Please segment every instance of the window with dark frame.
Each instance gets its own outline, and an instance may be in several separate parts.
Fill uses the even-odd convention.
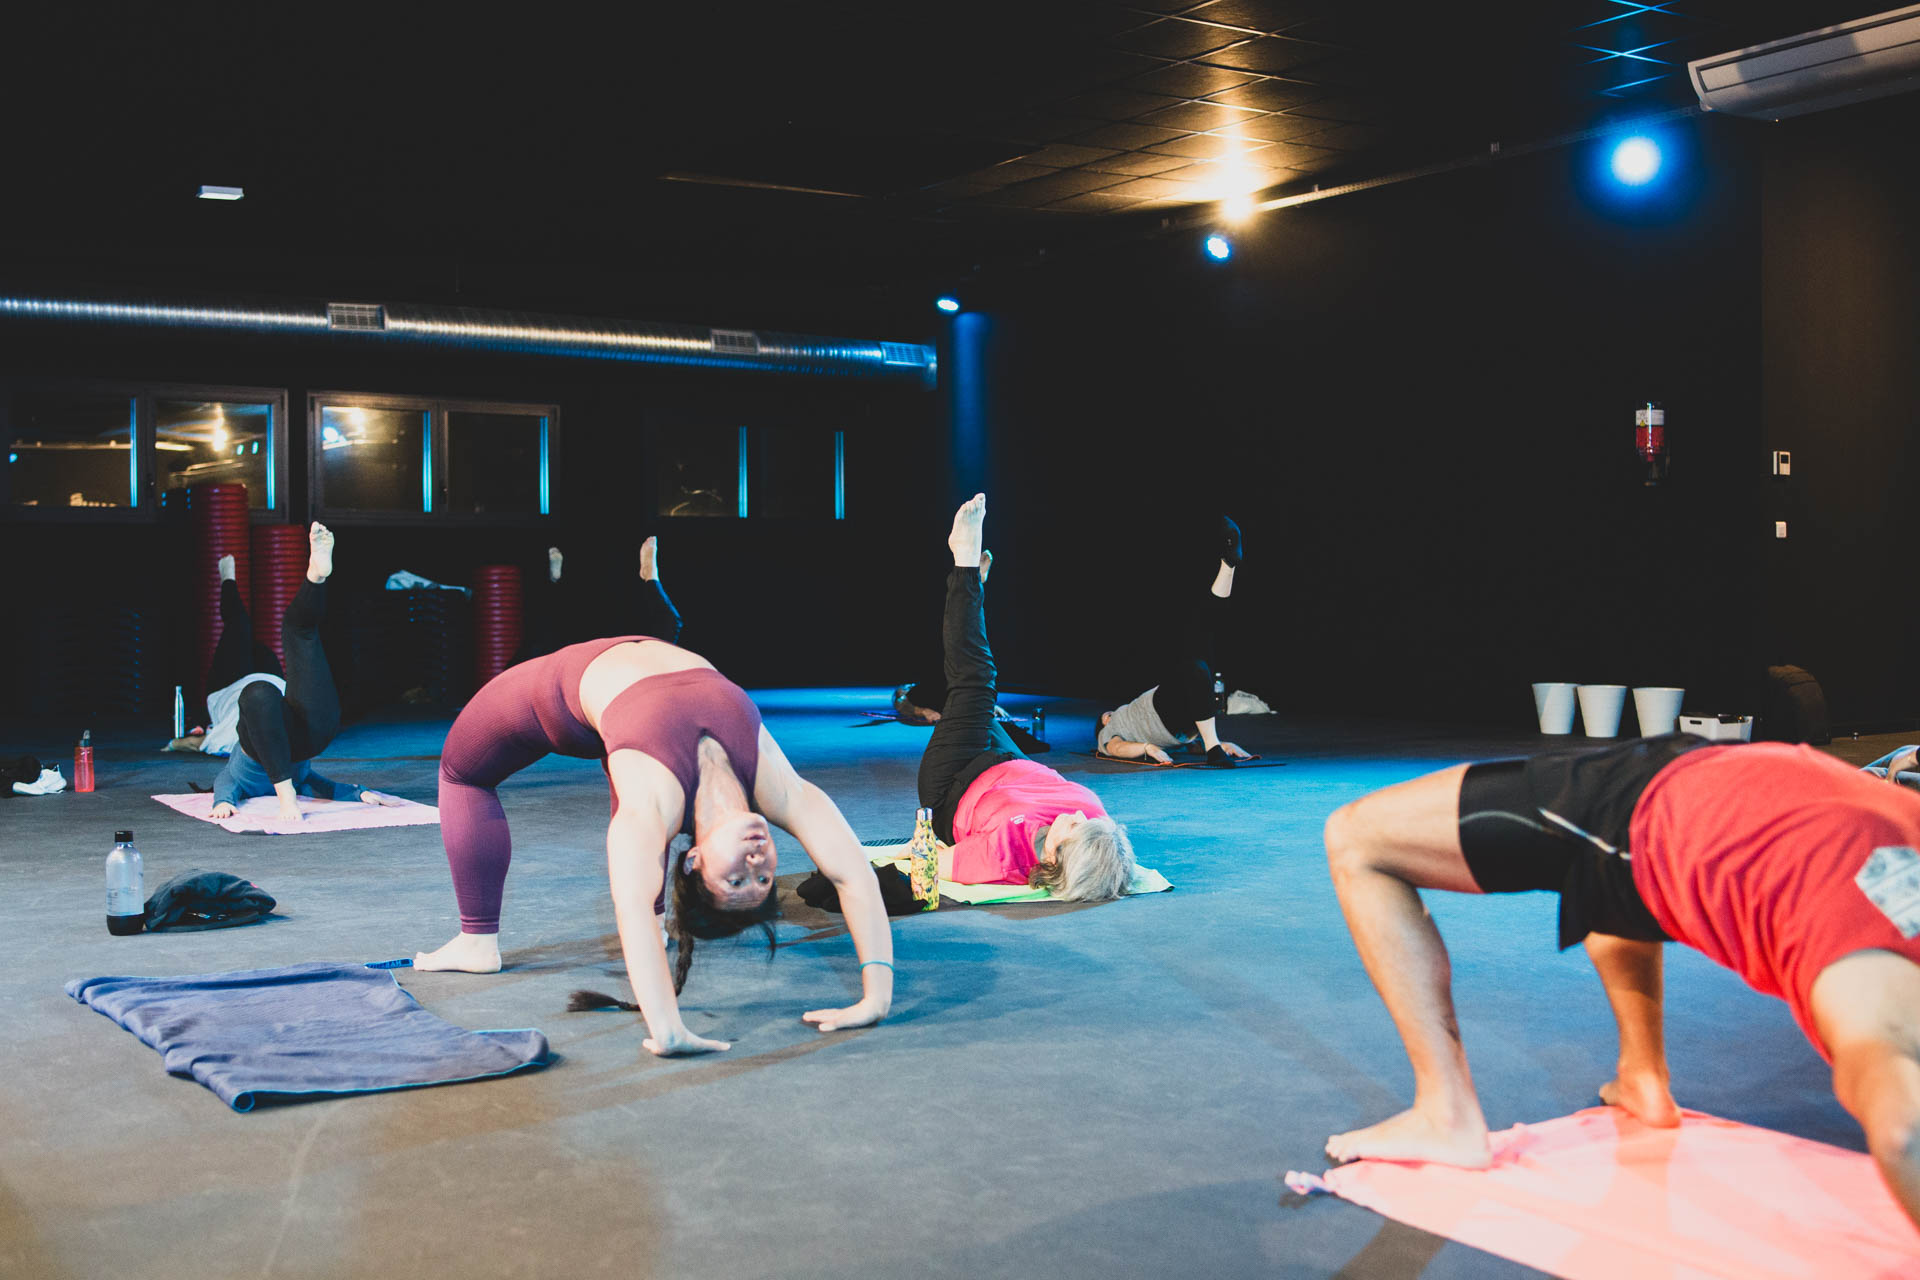
[[[0,383],[0,438],[5,442],[5,465],[0,470],[0,512],[17,519],[101,518],[140,522],[157,519],[168,494],[201,484],[244,484],[255,519],[271,519],[284,510],[285,393],[277,389],[149,383],[42,381],[24,378]]]
[[[161,493],[200,484],[244,484],[248,491],[248,506],[254,510],[269,510],[277,506],[274,463],[276,459],[274,404],[191,399],[156,398],[153,403],[155,472]]]
[[[310,399],[315,510],[323,516],[477,521],[536,519],[550,514],[557,407],[348,393],[315,393]]]
[[[106,508],[131,509],[138,506],[140,477],[137,424],[137,398],[129,393],[43,391],[27,387],[13,395],[7,418],[4,499],[13,506],[69,509]]]
[[[808,425],[739,427],[692,423],[656,429],[652,440],[656,515],[671,516],[833,520],[845,520],[845,431]]]

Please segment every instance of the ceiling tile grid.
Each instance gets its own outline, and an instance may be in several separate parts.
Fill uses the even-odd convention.
[[[1838,5],[1777,0],[1501,0],[1468,6],[1382,0],[1206,0],[1135,2],[1107,6],[1086,28],[1100,49],[1083,51],[1072,65],[1115,73],[1094,83],[1081,79],[1044,109],[1049,118],[1098,121],[1078,133],[1045,133],[1047,143],[1017,163],[1136,177],[1137,184],[1084,189],[1044,207],[1099,215],[1157,203],[1201,203],[1301,182],[1338,170],[1343,177],[1395,163],[1431,162],[1440,146],[1465,155],[1493,141],[1535,138],[1692,102],[1685,62],[1729,46],[1769,24],[1786,31],[1840,19]],[[989,171],[963,177],[996,193],[957,195],[957,199],[1025,199]]]

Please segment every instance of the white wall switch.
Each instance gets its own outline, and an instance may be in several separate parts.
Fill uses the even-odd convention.
[[[1788,537],[1787,525],[1787,521],[1776,521],[1774,527],[1775,537],[1778,539],[1784,539]]]
[[[1772,452],[1772,474],[1779,476],[1789,476],[1791,471],[1792,452],[1785,450],[1777,450]]]

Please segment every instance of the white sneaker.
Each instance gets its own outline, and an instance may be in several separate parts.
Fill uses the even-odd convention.
[[[13,789],[17,794],[28,795],[42,795],[53,794],[63,791],[67,788],[67,781],[57,768],[44,768],[38,778],[32,783],[13,782]]]
[[[1229,694],[1226,713],[1234,715],[1255,715],[1274,714],[1273,708],[1258,696],[1243,690],[1236,690]]]

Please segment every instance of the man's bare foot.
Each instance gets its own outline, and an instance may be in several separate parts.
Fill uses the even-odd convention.
[[[463,932],[435,951],[416,953],[413,967],[420,971],[454,971],[474,973],[492,973],[500,971],[501,963],[497,934],[471,934]]]
[[[235,560],[232,554],[220,556],[217,562],[218,578],[223,582],[237,579]]]
[[[960,567],[974,567],[979,565],[983,555],[982,533],[986,509],[986,500],[983,493],[977,493],[956,511],[948,543],[954,557],[954,563]]]
[[[311,526],[309,534],[310,542],[310,559],[307,577],[309,581],[317,584],[325,582],[333,570],[334,534],[323,525],[316,521]]]
[[[1377,1124],[1331,1137],[1326,1144],[1326,1154],[1338,1163],[1366,1158],[1411,1162],[1428,1162],[1466,1168],[1486,1168],[1492,1160],[1484,1121],[1444,1126],[1416,1109],[1410,1109]]]
[[[558,583],[562,577],[563,567],[563,555],[558,547],[548,547],[549,579],[551,583]]]
[[[1649,1127],[1665,1128],[1677,1127],[1681,1120],[1680,1112],[1672,1097],[1668,1081],[1654,1072],[1632,1072],[1622,1069],[1614,1079],[1600,1086],[1597,1094],[1606,1105],[1621,1107]]]
[[[658,579],[657,548],[657,536],[649,536],[639,547],[639,575],[641,579],[651,581]]]
[[[991,552],[983,550],[979,560],[979,573],[982,584],[986,584],[992,567],[993,557]]]

